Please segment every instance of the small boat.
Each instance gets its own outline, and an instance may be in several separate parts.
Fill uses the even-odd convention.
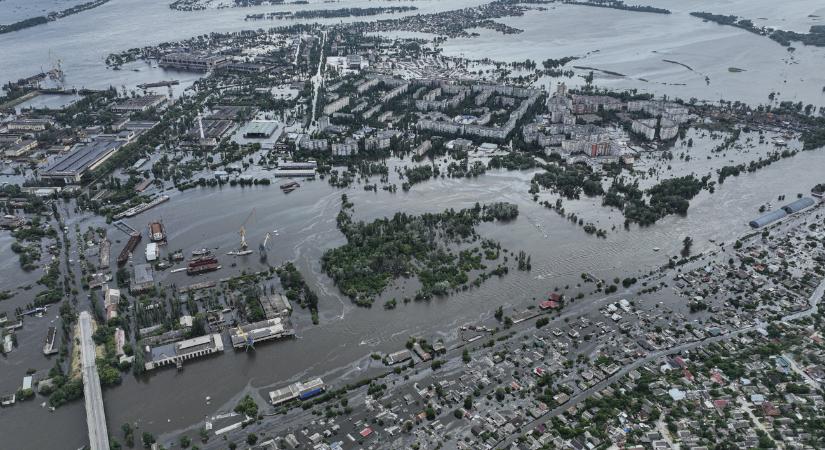
[[[204,249],[194,250],[192,251],[192,255],[195,256],[202,256],[207,255],[211,253],[209,249],[203,248]]]
[[[660,248],[659,247],[655,247],[654,246],[653,251],[656,252],[660,251]]]
[[[234,256],[244,256],[253,253],[251,250],[238,250],[234,251],[230,251],[226,253],[227,255]]]

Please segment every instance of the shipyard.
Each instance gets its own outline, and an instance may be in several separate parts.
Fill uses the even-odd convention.
[[[110,0],[49,13],[50,4],[10,2],[13,18],[0,27],[0,41],[15,64],[0,68],[0,249],[4,274],[0,288],[0,431],[8,448],[382,449],[387,448],[531,449],[823,448],[823,367],[820,303],[824,292],[825,109],[820,8],[806,0],[779,7],[760,0],[708,6],[625,3],[621,1],[532,2],[448,0],[410,6],[247,2]],[[136,19],[101,30],[111,16]]]

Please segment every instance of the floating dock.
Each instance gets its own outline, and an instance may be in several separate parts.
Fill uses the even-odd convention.
[[[126,245],[117,258],[117,262],[118,266],[123,266],[128,262],[129,256],[135,249],[141,240],[141,236],[138,232],[131,235],[129,240]]]

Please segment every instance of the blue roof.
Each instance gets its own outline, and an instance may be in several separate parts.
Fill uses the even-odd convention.
[[[806,198],[801,198],[789,204],[782,207],[783,210],[789,214],[796,213],[815,204],[814,200],[808,197],[804,197]]]
[[[783,209],[778,209],[764,214],[749,222],[749,225],[753,228],[760,228],[784,217],[787,216],[787,212]]]

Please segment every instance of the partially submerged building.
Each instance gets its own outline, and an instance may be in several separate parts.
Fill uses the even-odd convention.
[[[151,370],[168,365],[173,364],[180,368],[184,361],[210,355],[224,350],[223,340],[220,334],[215,333],[173,343],[154,347],[148,347],[144,348],[146,361],[145,366],[145,370]]]

